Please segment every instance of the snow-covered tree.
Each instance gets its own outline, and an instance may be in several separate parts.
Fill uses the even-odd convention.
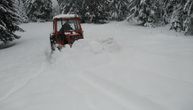
[[[103,22],[103,20],[107,20],[109,17],[109,12],[108,8],[109,4],[108,6],[109,1],[107,0],[59,0],[59,2],[61,9],[62,13],[66,14],[68,13],[72,13],[80,15],[84,21],[88,22],[92,22],[99,23]]]
[[[163,17],[164,13],[163,8],[164,4],[163,6],[163,0],[132,0],[129,7],[130,9],[129,21],[130,19],[134,19],[139,23],[145,26],[152,26],[157,25],[162,23],[159,22],[163,22]]]
[[[75,7],[72,7],[72,0],[58,0],[59,5],[61,13],[70,13],[70,10]],[[76,1],[77,0],[73,1],[76,2]]]
[[[169,6],[170,4],[172,8],[171,19],[171,29],[175,30],[176,31],[183,31],[187,34],[193,34],[193,15],[192,17],[193,13],[193,1],[191,0],[173,0],[169,2]]]
[[[56,16],[56,15],[60,14],[60,9],[59,5],[58,0],[52,0],[52,16]]]
[[[176,31],[182,31],[183,29],[183,23],[185,16],[184,17],[183,7],[185,3],[185,0],[181,2],[181,0],[172,0],[168,2],[168,6],[165,8],[169,8],[169,10],[171,11],[167,12],[167,16],[168,15],[172,16],[170,17],[170,21],[169,23],[171,24],[171,28],[169,29],[172,29]]]
[[[170,24],[171,24],[171,29],[178,31],[183,31],[187,34],[193,34],[193,1],[191,0],[133,0],[129,3],[131,4],[128,6],[130,10],[128,19],[131,20],[135,20],[145,26],[151,25]]]
[[[13,33],[16,31],[20,30],[19,25],[18,27],[17,23],[19,19],[19,15],[17,15],[15,6],[14,5],[14,0],[0,0],[0,16],[1,14],[0,19],[0,41],[3,41],[5,43],[9,41],[13,41],[12,40],[20,38],[20,37]]]
[[[24,5],[23,0],[15,0],[15,4],[16,6],[17,12],[21,19],[21,22],[28,22],[28,18],[26,13],[26,9]]]
[[[104,21],[109,19],[110,15],[109,16],[109,11],[110,11],[108,6],[109,2],[108,0],[94,0],[91,2],[92,3],[85,5],[90,7],[87,9],[89,9],[88,13],[92,15],[93,17],[94,15],[93,22],[98,23],[103,23]]]
[[[52,1],[50,0],[26,0],[25,2],[25,6],[27,10],[27,15],[31,21],[36,21],[41,20],[46,21],[51,19],[52,15],[52,7],[53,9],[52,5]]]
[[[129,4],[129,0],[110,0],[109,9],[110,7],[110,15],[112,20],[118,20],[118,21],[126,19],[126,18],[128,14],[128,8],[127,8]]]
[[[187,0],[187,1],[184,6],[183,11],[183,15],[185,16],[182,16],[183,18],[182,17],[183,21],[183,29],[187,35],[188,34],[193,35],[193,1],[191,0]]]

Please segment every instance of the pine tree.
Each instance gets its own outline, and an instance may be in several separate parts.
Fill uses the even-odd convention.
[[[40,20],[47,21],[51,19],[52,15],[52,1],[50,0],[26,0],[25,2],[25,6],[27,10],[27,15],[31,21],[36,21]]]
[[[173,11],[171,15],[172,15],[171,18],[171,29],[175,30],[176,31],[184,31],[186,35],[187,34],[191,34],[192,36],[193,32],[193,15],[192,17],[193,13],[193,1],[191,0],[172,0],[174,1],[170,1],[169,4],[172,5],[172,11]]]
[[[9,41],[13,41],[15,39],[21,38],[15,34],[14,33],[14,32],[19,30],[21,29],[17,24],[17,23],[19,19],[19,15],[16,14],[16,12],[14,4],[14,0],[0,0],[0,16],[1,14],[0,19],[0,41],[3,41],[5,43]]]
[[[135,0],[131,1],[129,8],[131,10],[129,16],[129,20],[133,19],[137,21],[140,24],[144,26],[155,26],[163,23],[163,17],[164,13],[163,8],[164,10],[163,5],[163,0],[159,1],[161,0]]]
[[[109,1],[107,0],[59,0],[60,8],[61,6],[62,13],[67,14],[71,13],[80,15],[85,22],[90,22],[101,23],[105,20],[108,20],[109,16],[109,12],[108,5]]]
[[[28,19],[25,6],[24,5],[23,0],[15,0],[15,3],[18,15],[20,16],[22,24],[24,21],[24,23],[29,21],[28,20]]]
[[[60,9],[59,5],[58,0],[52,0],[52,17],[57,15],[60,14]]]
[[[128,6],[130,11],[129,14],[128,21],[134,20],[138,22],[136,23],[140,23],[145,26],[150,25],[170,24],[172,29],[176,31],[181,31],[186,32],[184,33],[188,35],[188,34],[193,35],[193,1],[191,0],[133,0],[129,3],[131,4]]]
[[[187,1],[183,9],[184,12],[186,16],[185,15],[185,20],[183,22],[183,26],[185,33],[189,35],[193,35],[193,1],[191,0],[187,0]]]
[[[183,7],[185,3],[185,0],[184,1],[178,0],[172,0],[168,2],[168,4],[171,9],[170,8],[171,12],[172,13],[168,13],[171,14],[171,19],[170,17],[171,21],[170,19],[171,28],[169,29],[172,29],[176,31],[181,31],[185,30],[183,28],[183,21],[185,20],[185,16],[187,16],[183,14],[185,14],[183,10]]]
[[[109,12],[110,10],[108,8],[109,1],[107,0],[94,0],[89,4],[88,5],[90,10],[89,11],[90,14],[94,16],[93,21],[95,23],[105,23],[107,20],[108,22],[108,20],[110,16]]]
[[[126,19],[126,18],[128,14],[128,8],[127,8],[129,4],[129,1],[127,0],[113,0],[111,1],[110,2],[110,6],[109,4],[110,10],[110,15],[112,20],[116,20],[120,21]]]
[[[64,14],[68,13],[72,12],[69,10],[71,10],[75,7],[72,7],[73,3],[73,1],[71,0],[58,0],[59,5],[60,7],[61,13],[66,13]],[[77,0],[74,0],[74,2],[77,2]]]

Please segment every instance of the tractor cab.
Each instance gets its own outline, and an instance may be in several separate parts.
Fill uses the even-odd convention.
[[[80,24],[81,20],[79,16],[74,14],[61,14],[63,15],[58,15],[53,18],[53,31],[50,36],[51,49],[52,51],[55,50],[56,46],[60,51],[61,49],[61,48],[65,46],[67,44],[69,44],[71,48],[74,41],[75,41],[79,39],[83,39],[83,32],[82,28]]]

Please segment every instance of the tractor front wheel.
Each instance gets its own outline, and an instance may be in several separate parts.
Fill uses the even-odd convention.
[[[51,51],[54,51],[55,49],[55,44],[54,37],[52,36],[50,36],[50,41]]]

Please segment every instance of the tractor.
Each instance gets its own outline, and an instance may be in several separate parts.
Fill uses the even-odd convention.
[[[51,47],[51,51],[54,51],[57,47],[59,51],[60,50],[67,44],[71,47],[72,47],[73,43],[77,40],[85,38],[83,36],[83,32],[80,22],[81,22],[81,18],[78,15],[74,14],[60,14],[62,15],[58,15],[53,18],[53,31],[50,35],[50,41]]]

